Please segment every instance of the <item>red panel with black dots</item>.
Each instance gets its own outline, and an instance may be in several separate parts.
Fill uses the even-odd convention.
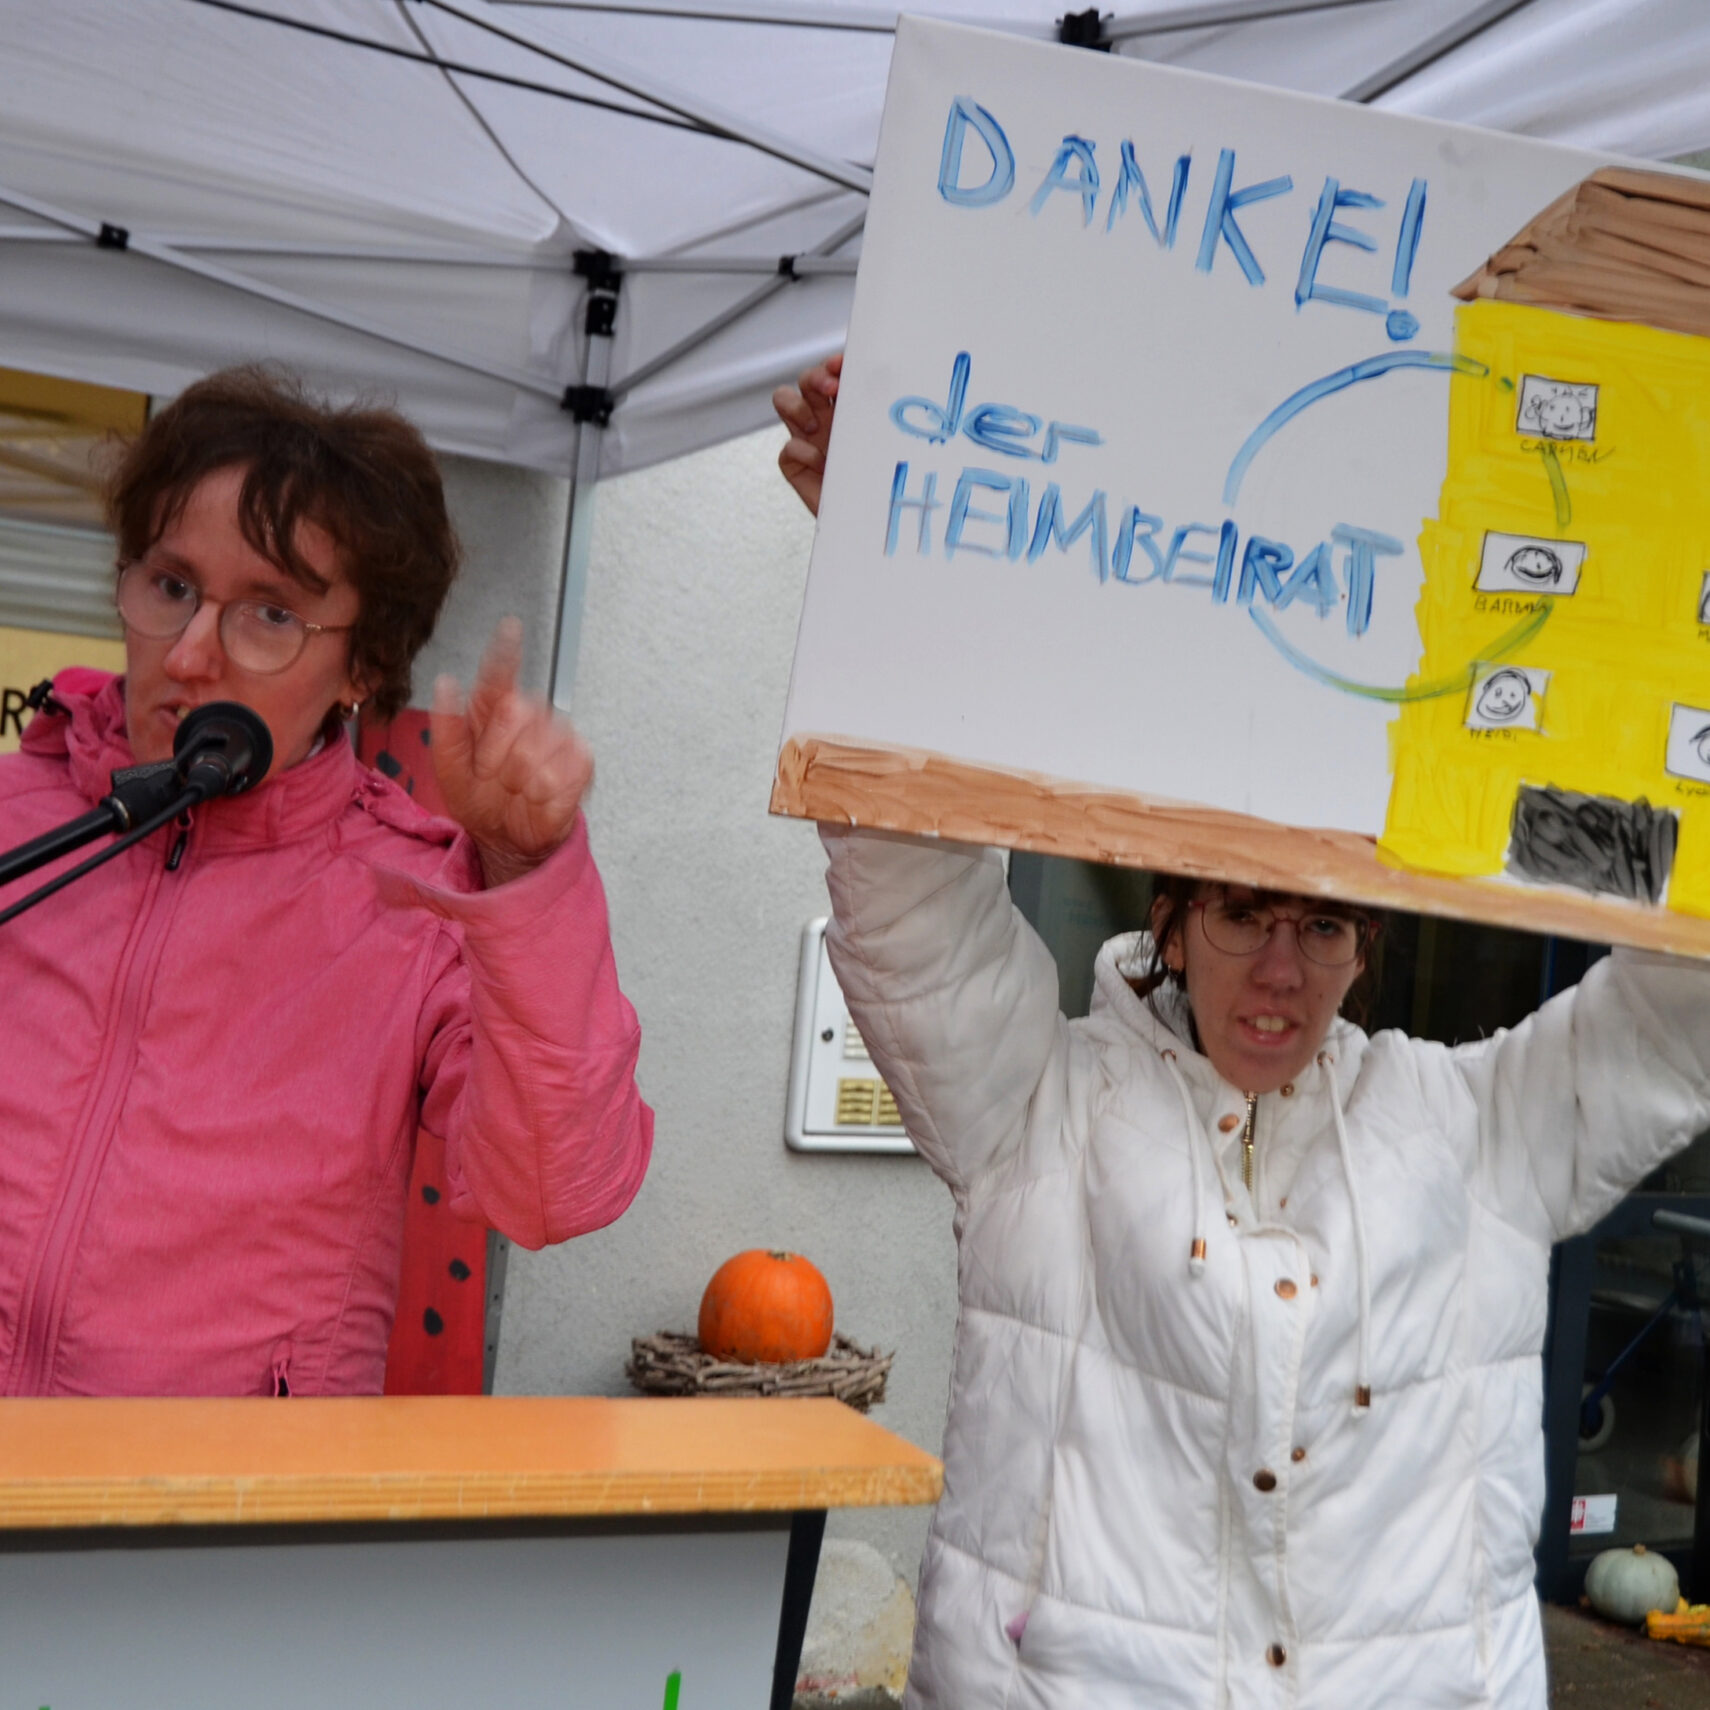
[[[486,1228],[452,1216],[446,1204],[444,1147],[441,1138],[422,1128],[418,1133],[406,1211],[397,1313],[387,1357],[385,1394],[481,1394],[485,1335]],[[430,812],[444,813],[431,761],[428,714],[408,708],[387,725],[363,725],[359,746],[361,759],[390,778]]]

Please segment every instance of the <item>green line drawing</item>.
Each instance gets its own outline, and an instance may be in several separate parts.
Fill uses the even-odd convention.
[[[1368,685],[1340,676],[1295,648],[1256,606],[1249,608],[1249,615],[1269,641],[1295,667],[1328,686],[1349,694],[1399,705],[1464,692],[1471,687],[1479,664],[1500,661],[1530,642],[1547,623],[1553,606],[1541,602],[1538,608],[1501,635],[1481,656],[1450,675],[1430,681],[1396,687]]]
[[[681,1670],[674,1670],[667,1676],[662,1710],[678,1710],[681,1681]]]
[[[1555,446],[1547,440],[1540,444],[1539,450],[1550,484],[1554,503],[1556,524],[1558,528],[1566,528],[1572,521],[1572,506],[1565,479]]]

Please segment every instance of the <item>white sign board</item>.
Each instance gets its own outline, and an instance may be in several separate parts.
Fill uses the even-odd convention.
[[[1592,620],[1622,502],[1610,479],[1662,480],[1637,454],[1649,430],[1621,388],[1643,364],[1595,345],[1612,318],[1457,298],[1454,290],[1608,163],[1577,151],[907,18],[900,27],[773,806],[783,811],[1340,891],[1419,906],[1679,943],[1696,932],[1697,878],[1670,881],[1668,837],[1646,894],[1599,883],[1592,854],[1562,873],[1516,867],[1506,827],[1415,833],[1418,762],[1451,794],[1489,797],[1480,768],[1507,767],[1503,815],[1530,789],[1636,795],[1668,787],[1671,707],[1710,702],[1690,689],[1709,549],[1681,570],[1681,665],[1633,759],[1572,748],[1577,676],[1599,676],[1569,618]],[[1618,332],[1701,350],[1664,318]],[[1537,361],[1499,318],[1540,316]],[[1479,710],[1476,692],[1502,665],[1517,667]],[[1431,617],[1439,589],[1461,604]],[[1697,849],[1682,818],[1680,858]]]

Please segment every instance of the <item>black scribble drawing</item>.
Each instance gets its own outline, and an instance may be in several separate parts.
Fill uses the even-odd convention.
[[[1690,739],[1692,748],[1699,761],[1710,771],[1710,724],[1698,729]]]
[[[1508,871],[1534,881],[1563,884],[1582,891],[1653,904],[1662,900],[1676,847],[1677,821],[1672,811],[1652,808],[1644,798],[1631,802],[1547,787],[1521,786],[1512,819]]]
[[[1560,583],[1563,575],[1563,564],[1560,556],[1549,548],[1539,545],[1527,545],[1518,549],[1510,555],[1505,566],[1506,571],[1518,580],[1537,585]]]
[[[1477,716],[1492,724],[1510,724],[1525,711],[1532,694],[1530,681],[1524,672],[1516,668],[1506,667],[1495,672],[1484,681],[1478,692],[1474,709]]]
[[[1706,572],[1702,580],[1700,598],[1698,604],[1698,623],[1703,624],[1710,624],[1710,572]]]
[[[1540,376],[1525,376],[1522,384],[1517,426],[1521,432],[1531,431],[1547,439],[1591,441],[1595,439],[1598,389],[1596,385],[1559,382]]]

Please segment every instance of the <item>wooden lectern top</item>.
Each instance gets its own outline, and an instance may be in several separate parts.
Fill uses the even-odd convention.
[[[13,1400],[0,1402],[0,1529],[735,1513],[931,1503],[942,1489],[940,1462],[835,1400],[765,1398],[498,1398],[457,1396],[372,1399],[237,1399]]]

